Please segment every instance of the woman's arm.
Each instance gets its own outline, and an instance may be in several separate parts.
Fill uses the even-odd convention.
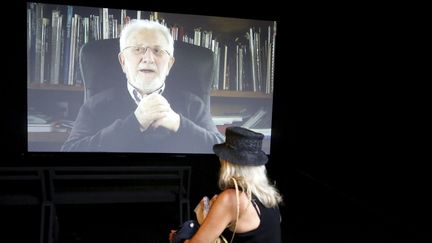
[[[236,220],[236,197],[235,190],[229,189],[224,191],[212,200],[213,201],[207,216],[197,232],[190,240],[186,240],[185,243],[211,243],[221,235],[224,230],[228,225]]]

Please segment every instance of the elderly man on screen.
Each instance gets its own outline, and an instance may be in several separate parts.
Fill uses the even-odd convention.
[[[219,132],[212,120],[209,109],[199,97],[189,92],[185,92],[169,88],[169,84],[165,87],[165,79],[174,63],[174,41],[167,27],[156,22],[147,20],[134,20],[122,30],[120,38],[120,52],[118,56],[120,64],[127,79],[122,89],[115,88],[109,89],[95,95],[84,103],[79,112],[69,137],[62,147],[62,151],[80,151],[125,152],[148,152],[161,153],[165,152],[180,153],[188,152],[195,153],[211,153],[213,144],[223,141],[223,137]]]

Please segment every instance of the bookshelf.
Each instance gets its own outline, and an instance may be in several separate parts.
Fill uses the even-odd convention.
[[[37,83],[31,83],[28,85],[28,89],[31,90],[41,90],[52,91],[50,90],[57,91],[68,91],[75,92],[73,91],[79,92],[83,92],[84,90],[84,86],[73,86],[57,84],[53,84]]]
[[[257,107],[272,111],[274,56],[276,25],[274,21],[180,14],[123,9],[38,3],[27,3],[27,29],[28,73],[27,81],[28,93],[28,105],[46,112],[50,106],[62,111],[61,119],[74,120],[83,100],[84,83],[81,79],[78,61],[78,54],[81,46],[90,41],[100,39],[114,38],[118,37],[123,26],[129,21],[136,18],[157,20],[170,28],[175,40],[187,42],[211,49],[214,53],[216,74],[213,81],[211,96],[211,109],[212,115],[222,116],[235,114],[239,115],[246,110],[249,114],[257,111]],[[63,135],[47,133],[29,134],[29,139],[33,142],[63,142],[67,135],[65,131]]]
[[[229,97],[248,98],[267,99],[271,99],[273,95],[260,92],[246,91],[242,91],[222,90],[212,90],[211,95],[213,97]]]

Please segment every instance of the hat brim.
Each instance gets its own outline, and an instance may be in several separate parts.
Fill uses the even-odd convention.
[[[213,150],[216,155],[221,159],[223,160],[227,160],[232,163],[242,165],[250,165],[255,166],[267,164],[268,158],[264,151],[258,151],[254,153],[246,151],[241,151],[235,150],[228,146],[224,143],[220,144],[217,144],[213,146]]]

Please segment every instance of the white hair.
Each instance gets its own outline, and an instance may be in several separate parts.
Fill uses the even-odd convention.
[[[275,207],[280,203],[282,203],[282,196],[274,185],[270,184],[268,179],[265,165],[257,166],[245,166],[233,164],[226,160],[221,160],[221,163],[219,179],[219,188],[222,190],[229,188],[234,188],[234,184],[231,178],[235,178],[238,184],[247,195],[251,199],[252,194],[256,196],[263,205],[269,208]]]
[[[169,55],[174,56],[174,41],[169,29],[165,26],[155,21],[151,21],[147,19],[143,20],[139,20],[135,19],[129,22],[122,30],[120,36],[120,51],[122,51],[126,46],[126,42],[128,37],[133,33],[140,30],[145,29],[157,30],[161,32],[162,34],[166,39],[169,45],[167,51],[171,54]]]

